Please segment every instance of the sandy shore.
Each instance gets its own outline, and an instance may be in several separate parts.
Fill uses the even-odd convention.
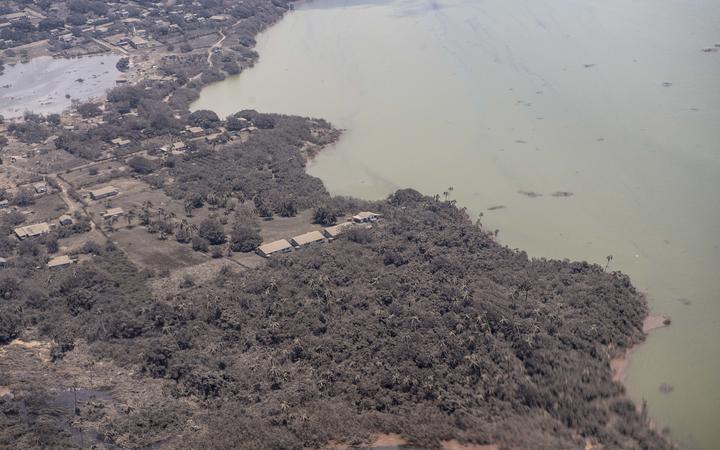
[[[612,359],[610,365],[613,372],[613,381],[623,382],[626,378],[632,352],[637,348],[637,345],[626,350],[622,355]],[[650,315],[643,320],[643,332],[647,334],[652,330],[664,327],[669,325],[671,319],[667,316],[661,315]]]

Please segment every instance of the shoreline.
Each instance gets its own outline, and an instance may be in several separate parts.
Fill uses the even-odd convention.
[[[630,362],[631,353],[645,341],[642,341],[625,350],[624,354],[611,360],[611,368],[613,375],[613,380],[623,383],[627,375],[627,370],[629,366]],[[408,445],[408,441],[396,434],[377,434],[370,448]],[[441,441],[442,448],[450,450],[497,450],[500,448],[496,445],[478,444],[462,444],[455,440],[449,441]],[[660,315],[648,315],[643,321],[643,333],[647,334],[651,330],[664,327],[669,320],[668,317]],[[338,133],[334,140],[310,156],[306,151],[306,173],[308,167],[319,151],[324,151],[327,146],[334,145],[341,138],[344,130],[338,130]],[[132,74],[134,68],[134,73],[137,77],[134,81],[138,82],[145,79],[144,74],[140,72],[141,65],[134,65],[130,71]],[[340,447],[329,447],[332,448],[352,448],[354,447],[341,445]],[[201,85],[198,89],[198,94],[202,89],[208,85]],[[61,112],[66,113],[70,108],[66,108]],[[75,59],[73,58],[63,57],[60,59]],[[106,104],[106,98],[101,101]],[[282,19],[283,15],[278,21]]]
[[[613,381],[620,382],[625,387],[625,382],[627,378],[627,372],[630,365],[632,354],[646,341],[642,341],[628,348],[621,354],[611,359],[610,364],[613,376]],[[647,337],[652,330],[663,328],[670,326],[671,318],[665,315],[648,315],[643,321],[642,331]]]

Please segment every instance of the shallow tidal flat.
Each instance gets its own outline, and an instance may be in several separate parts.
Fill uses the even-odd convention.
[[[120,72],[114,67],[119,58],[115,55],[101,55],[67,59],[43,57],[33,59],[28,62],[6,67],[0,78],[0,114],[7,118],[21,117],[26,111],[42,114],[59,113],[68,108],[73,100],[82,101],[92,97],[103,97],[106,91],[114,86]]]
[[[672,316],[672,325],[652,332],[647,342],[633,351],[625,383],[632,398],[639,404],[645,399],[654,421],[688,449],[720,449],[720,434],[716,426],[720,413],[720,209],[716,197],[720,189],[720,52],[704,51],[719,43],[720,3],[703,0],[675,1],[515,0],[358,1],[318,0],[304,3],[257,39],[260,60],[254,68],[205,89],[193,109],[213,109],[222,115],[243,109],[321,117],[346,130],[338,143],[313,160],[307,171],[321,178],[332,193],[378,199],[401,187],[413,187],[427,194],[446,194],[465,206],[508,246],[525,250],[532,256],[588,260],[629,274],[636,286],[647,294],[653,313]]]

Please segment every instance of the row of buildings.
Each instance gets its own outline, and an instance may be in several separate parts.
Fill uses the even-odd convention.
[[[315,244],[333,240],[353,226],[360,224],[366,224],[378,221],[381,217],[381,214],[367,211],[356,214],[349,221],[321,229],[308,232],[294,237],[290,239],[282,239],[258,246],[257,253],[261,256],[268,258],[275,254],[285,253]]]

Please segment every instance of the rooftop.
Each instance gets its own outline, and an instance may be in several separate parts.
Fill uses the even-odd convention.
[[[301,235],[293,237],[292,240],[296,245],[301,246],[320,241],[326,239],[320,231],[310,231],[312,232],[305,233]]]
[[[45,222],[42,223],[34,224],[22,227],[15,228],[15,233],[19,238],[32,237],[47,233],[50,231],[49,225]]]
[[[375,219],[381,217],[381,214],[368,211],[362,211],[364,212],[359,212],[357,215],[353,216],[353,220],[358,221],[366,221]]]
[[[74,260],[70,259],[68,255],[61,255],[63,256],[59,256],[52,259],[47,263],[48,267],[52,268],[55,267],[62,266],[74,263]]]
[[[123,209],[119,207],[114,207],[116,208],[111,208],[106,210],[103,214],[103,217],[110,217],[124,214],[124,210]]]
[[[292,249],[292,245],[285,239],[280,240],[276,241],[263,245],[258,248],[263,254],[269,255],[281,251]]]
[[[330,237],[335,237],[342,233],[348,228],[353,226],[353,223],[349,222],[344,222],[333,226],[324,228],[325,234]]]
[[[118,192],[116,188],[113,186],[107,186],[93,190],[90,191],[90,194],[94,197],[102,196],[111,194],[116,193]]]

